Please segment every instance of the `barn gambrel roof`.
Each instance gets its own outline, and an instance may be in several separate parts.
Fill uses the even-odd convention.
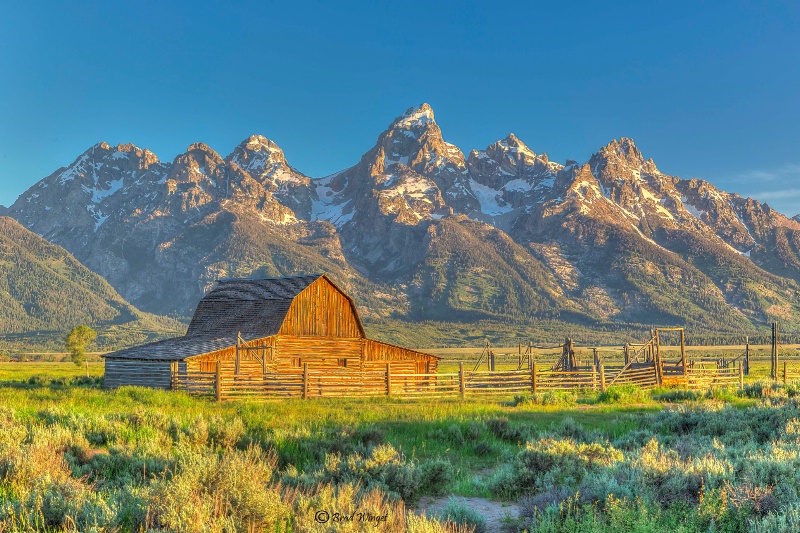
[[[239,334],[245,340],[263,338],[278,334],[294,298],[313,283],[323,277],[349,300],[363,337],[364,330],[352,299],[324,274],[262,279],[218,279],[215,286],[199,303],[185,336],[169,339],[108,353],[104,357],[150,360],[179,360],[216,351],[235,345]]]

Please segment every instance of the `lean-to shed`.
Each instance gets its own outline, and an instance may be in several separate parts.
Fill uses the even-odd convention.
[[[300,372],[306,362],[310,368],[354,372],[384,370],[388,362],[395,373],[435,373],[439,357],[366,338],[354,301],[324,274],[266,279],[234,279],[218,280],[216,285],[199,303],[185,336],[151,343],[105,354],[105,387],[110,388],[124,385],[169,388],[172,367],[176,364],[181,371],[213,371],[218,360],[225,375],[257,375]]]

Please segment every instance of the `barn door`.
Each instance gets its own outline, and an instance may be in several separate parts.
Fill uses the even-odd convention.
[[[420,374],[424,374],[428,373],[427,368],[427,361],[416,361],[415,364],[415,373]]]

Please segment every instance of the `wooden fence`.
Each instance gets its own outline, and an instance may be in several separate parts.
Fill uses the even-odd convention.
[[[721,387],[738,385],[741,388],[743,384],[742,381],[743,378],[742,367],[737,367],[706,369],[687,369],[686,376],[686,387],[692,389],[707,389],[711,387]]]
[[[191,394],[212,396],[218,400],[242,398],[302,398],[306,399],[332,397],[374,397],[387,396],[401,398],[455,398],[532,393],[547,391],[605,391],[609,386],[634,385],[644,388],[652,388],[661,384],[663,378],[654,362],[631,362],[625,365],[608,365],[590,366],[564,371],[545,368],[534,362],[529,370],[497,371],[466,371],[462,362],[458,372],[429,374],[393,373],[388,364],[385,371],[355,372],[316,370],[305,364],[301,372],[259,375],[231,375],[221,373],[218,364],[216,372],[191,372],[172,370],[172,389],[185,391]],[[669,382],[695,388],[742,385],[741,365],[739,368],[690,369],[676,381]]]

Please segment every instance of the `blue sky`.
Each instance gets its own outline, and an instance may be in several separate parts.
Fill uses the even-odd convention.
[[[792,2],[562,2],[558,3],[332,2],[279,3],[265,2],[23,2],[0,0],[0,204],[9,205],[22,192],[99,141],[136,144],[169,161],[195,141],[205,142],[224,156],[250,134],[260,133],[279,143],[291,165],[316,178],[355,164],[393,118],[422,101],[432,104],[445,138],[465,151],[484,147],[512,131],[536,152],[547,152],[552,160],[584,160],[612,139],[628,135],[667,174],[707,179],[722,189],[756,197],[791,216],[800,212],[800,9]]]

